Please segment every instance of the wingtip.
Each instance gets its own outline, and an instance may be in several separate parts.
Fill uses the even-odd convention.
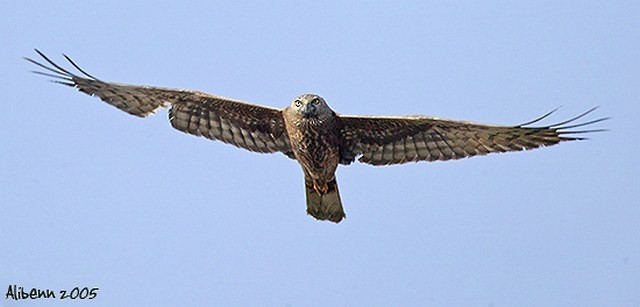
[[[43,52],[42,53],[39,49],[35,48],[34,47],[34,51],[39,55],[44,58],[46,58],[46,57]]]
[[[75,68],[87,77],[91,79],[97,80],[99,79],[95,77],[85,71],[76,64],[70,57],[63,53],[63,57]]]
[[[517,125],[517,127],[522,127],[527,126],[538,122],[548,117],[557,111],[563,106],[561,105],[543,115],[539,117],[524,123]]]

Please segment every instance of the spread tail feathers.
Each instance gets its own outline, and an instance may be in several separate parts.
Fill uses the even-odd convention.
[[[319,220],[327,220],[338,223],[345,217],[339,194],[338,187],[335,179],[326,183],[325,192],[317,191],[314,187],[312,180],[308,179],[305,179],[305,184],[307,208],[307,213],[315,218]]]

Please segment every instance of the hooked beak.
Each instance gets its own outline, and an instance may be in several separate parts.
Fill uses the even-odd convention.
[[[302,114],[304,118],[316,117],[315,110],[315,106],[311,103],[306,103],[303,108],[302,110]]]

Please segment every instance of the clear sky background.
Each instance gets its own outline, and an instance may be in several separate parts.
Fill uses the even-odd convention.
[[[99,286],[99,296],[91,302],[52,301],[49,306],[174,306],[179,305],[358,306],[640,306],[640,175],[638,125],[640,110],[640,2],[636,1],[386,1],[238,1],[197,3],[154,1],[1,1],[0,10],[1,115],[0,126],[0,306],[33,306],[44,302],[4,300],[8,285],[57,290]],[[339,168],[337,176],[348,218],[340,224],[319,222],[306,215],[302,172],[298,164],[281,154],[260,155],[179,132],[170,127],[165,110],[145,120],[130,116],[102,102],[27,71],[36,68],[20,58],[36,56],[32,49],[38,48],[62,64],[61,52],[70,55],[85,70],[107,81],[194,89],[281,108],[302,92],[320,93],[338,113],[370,115],[427,115],[499,124],[519,124],[562,106],[546,123],[561,121],[595,106],[602,106],[590,118],[612,115],[613,119],[597,126],[611,131],[591,135],[591,139],[537,150],[446,162],[377,167],[359,164]]]

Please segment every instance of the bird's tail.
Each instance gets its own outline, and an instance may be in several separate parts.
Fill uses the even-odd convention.
[[[335,178],[331,181],[326,183],[326,186],[318,189],[314,188],[313,180],[305,178],[305,184],[307,208],[307,213],[315,218],[319,220],[327,220],[338,223],[345,217],[345,215],[340,198],[337,183]]]

